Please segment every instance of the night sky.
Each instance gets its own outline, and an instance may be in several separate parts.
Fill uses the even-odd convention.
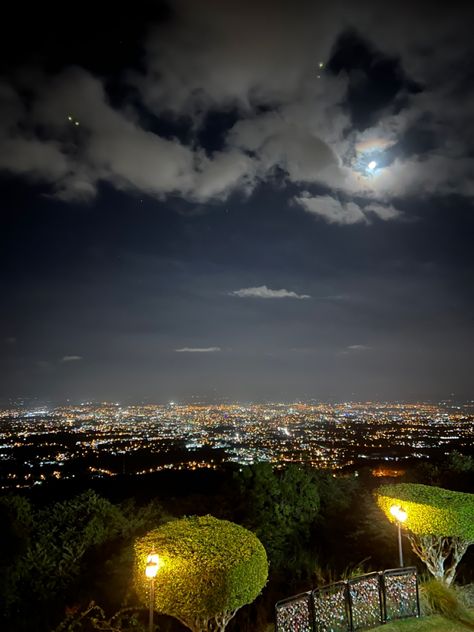
[[[175,401],[214,400],[411,400],[473,397],[474,167],[474,9],[465,3],[243,0],[178,0],[168,3],[137,0],[124,6],[96,1],[76,3],[16,3],[3,13],[0,29],[0,286],[0,397],[63,400]]]

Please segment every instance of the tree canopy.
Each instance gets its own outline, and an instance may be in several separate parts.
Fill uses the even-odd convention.
[[[243,468],[237,477],[239,503],[244,510],[240,513],[240,519],[244,525],[256,533],[264,545],[274,569],[287,566],[288,558],[294,555],[295,550],[301,546],[305,549],[309,542],[311,528],[317,518],[320,506],[319,481],[317,473],[313,470],[291,465],[281,471],[275,471],[270,463],[260,463]]]
[[[149,581],[144,574],[148,555],[152,552],[158,553],[160,560],[160,568],[157,575],[154,602],[156,610],[175,617],[192,630],[198,632],[205,630],[224,630],[228,622],[241,606],[251,603],[258,595],[266,583],[268,572],[268,563],[264,547],[255,535],[241,526],[231,522],[209,516],[189,517],[169,522],[138,539],[135,545],[135,584],[142,601],[147,604],[149,597]]]
[[[470,544],[474,542],[474,494],[452,491],[433,486],[407,483],[403,484],[382,486],[377,493],[377,502],[386,515],[393,523],[396,519],[391,512],[393,505],[402,507],[407,515],[405,524],[412,549],[426,565],[429,571],[438,579],[449,585],[454,579],[458,565]]]
[[[0,496],[0,628],[11,630],[50,630],[69,606],[76,608],[95,599],[120,602],[127,593],[133,561],[133,543],[136,536],[145,532],[162,521],[165,515],[160,505],[154,502],[138,507],[133,501],[115,505],[91,490],[68,499],[39,507],[19,496]],[[22,604],[27,604],[33,623]]]
[[[407,513],[407,519],[405,525],[412,533],[422,536],[427,535],[434,535],[448,537],[456,536],[474,542],[474,494],[452,491],[433,486],[418,484],[403,483],[383,486],[377,490],[377,502],[390,521],[395,522],[395,518],[390,512],[390,508],[394,505],[400,505]]]

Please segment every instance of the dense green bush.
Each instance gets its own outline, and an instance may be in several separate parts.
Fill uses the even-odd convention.
[[[377,492],[377,502],[389,520],[395,523],[395,519],[390,512],[390,506],[395,505],[401,505],[407,513],[406,527],[413,533],[421,536],[426,535],[455,536],[474,542],[474,494],[451,491],[433,486],[417,484],[402,483],[394,485],[388,485],[380,487]]]
[[[240,607],[250,603],[258,596],[266,582],[268,573],[268,564],[265,550],[255,535],[239,525],[209,516],[185,518],[169,522],[136,541],[135,585],[143,603],[147,605],[149,597],[149,581],[144,574],[148,555],[152,552],[159,553],[160,567],[156,580],[155,607],[158,611],[175,617],[192,630],[198,632],[209,629],[224,630],[228,622]]]

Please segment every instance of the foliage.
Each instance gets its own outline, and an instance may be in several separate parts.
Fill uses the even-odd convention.
[[[354,476],[335,476],[331,472],[323,471],[317,471],[315,475],[317,480],[320,499],[320,516],[325,518],[336,516],[340,518],[341,514],[348,512],[354,499],[358,502],[360,491],[359,479]]]
[[[66,618],[53,632],[91,632],[95,631],[108,632],[145,632],[145,626],[138,616],[136,608],[125,608],[120,610],[110,617],[107,617],[103,609],[92,601],[87,608],[81,612],[72,612]]]
[[[149,602],[149,581],[145,575],[147,555],[153,551],[159,553],[161,564],[156,581],[155,608],[159,611],[177,618],[193,631],[210,630],[223,630],[238,608],[252,602],[261,591],[267,579],[268,565],[265,549],[255,535],[239,525],[209,516],[185,518],[169,522],[136,541],[135,585],[138,593],[144,604]]]
[[[474,608],[474,583],[471,583],[463,585],[455,585],[454,588],[460,600],[467,608],[472,609]]]
[[[118,535],[125,527],[124,517],[119,508],[93,492],[88,491],[72,499],[52,505],[38,512],[35,521],[35,538],[23,559],[23,566],[28,569],[30,577],[30,589],[35,596],[45,599],[61,591],[77,577],[83,569],[82,562],[87,551]]]
[[[29,501],[19,496],[5,496],[0,499],[0,566],[5,567],[12,563],[18,555],[25,551],[27,548],[33,521],[33,509]]]
[[[452,471],[460,473],[470,473],[474,472],[474,457],[463,454],[457,451],[452,451],[448,457],[448,466]]]
[[[448,620],[440,615],[425,617],[418,619],[409,619],[391,622],[380,627],[374,628],[372,632],[466,632],[467,628],[465,624],[457,621]]]
[[[389,550],[392,540],[391,536],[380,545],[380,533],[372,531],[368,537],[367,530],[372,528],[375,523],[373,516],[368,514],[374,509],[373,497],[367,492],[365,482],[361,482],[360,477],[353,476],[334,476],[330,473],[318,472],[321,506],[313,532],[317,552],[318,562],[317,566],[328,569],[331,576],[339,577],[344,572],[348,565],[356,565],[361,559],[371,557],[379,551],[385,553]],[[327,574],[324,570],[322,576]]]
[[[474,471],[474,459],[472,456],[464,455],[457,451],[451,451],[443,461],[435,463],[428,461],[420,462],[417,466],[410,470],[407,478],[412,482],[438,486],[453,490],[469,492],[472,488],[472,478]]]
[[[389,485],[379,488],[377,495],[377,502],[388,518],[394,523],[395,519],[390,510],[393,505],[402,506],[408,515],[405,525],[408,530],[408,536],[413,550],[426,565],[433,576],[448,584],[453,581],[458,565],[468,547],[474,540],[474,495],[446,490],[441,488],[409,483],[407,484]]]
[[[390,511],[390,507],[394,505],[401,505],[407,513],[406,527],[413,533],[420,536],[429,535],[448,537],[455,536],[470,541],[474,541],[474,494],[451,491],[437,487],[418,484],[403,483],[399,484],[382,486],[377,490],[377,502],[391,522],[396,522]]]
[[[334,568],[328,566],[324,568],[319,565],[315,565],[314,576],[316,586],[320,587],[351,579],[365,574],[372,571],[366,567],[369,558],[366,558],[357,563],[349,564],[340,572],[336,572]]]
[[[8,629],[31,629],[22,604],[27,602],[30,606],[29,611],[34,612],[36,630],[47,629],[62,616],[66,605],[78,606],[98,598],[116,608],[125,597],[133,564],[133,539],[164,519],[163,511],[157,502],[138,508],[132,501],[117,506],[89,490],[73,498],[37,509],[23,498],[15,496],[0,498],[0,517],[4,514],[2,550],[14,549],[15,554],[2,553],[0,580],[0,615],[7,624]]]
[[[465,611],[464,607],[453,587],[451,587],[435,579],[431,579],[420,584],[420,601],[423,613],[428,615],[433,614],[439,614],[452,619],[460,618],[459,615]]]
[[[285,567],[292,556],[298,557],[298,550],[302,548],[307,551],[312,526],[317,518],[320,505],[318,477],[315,471],[291,465],[283,471],[275,471],[269,463],[259,463],[242,469],[236,477],[238,504],[241,510],[237,520],[256,533],[267,551],[273,569]]]
[[[28,500],[18,496],[5,496],[0,499],[0,614],[2,614],[15,603],[17,595],[17,586],[22,579],[21,564],[21,559],[28,549],[30,543],[33,520],[33,509]]]
[[[384,568],[392,568],[399,559],[397,539],[392,524],[385,519],[385,514],[374,500],[373,494],[362,488],[349,514],[349,518],[353,524],[345,533],[341,533],[341,548],[344,547],[346,562],[356,553],[359,558],[370,558],[369,570],[378,570]],[[405,555],[408,563],[408,555]],[[332,546],[336,547],[337,543]]]

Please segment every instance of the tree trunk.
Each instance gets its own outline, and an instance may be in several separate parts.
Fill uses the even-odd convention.
[[[237,610],[229,612],[225,612],[210,619],[203,619],[197,618],[192,621],[186,621],[179,619],[181,622],[193,632],[225,632],[226,627],[237,611]]]
[[[459,537],[446,537],[431,535],[421,536],[411,533],[407,534],[414,552],[426,565],[430,573],[437,579],[445,584],[449,585],[453,582],[456,572],[458,564],[469,546],[470,542]]]

